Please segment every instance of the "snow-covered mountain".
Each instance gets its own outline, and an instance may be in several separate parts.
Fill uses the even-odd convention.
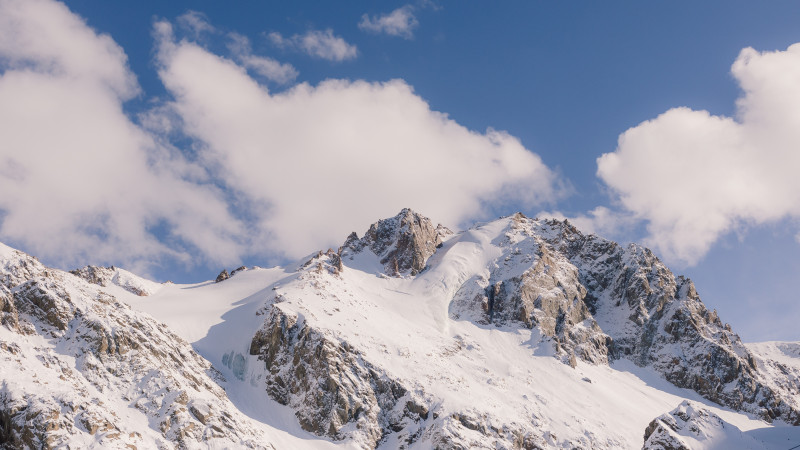
[[[67,443],[76,447],[135,448],[495,448],[520,449],[573,448],[790,448],[800,441],[800,343],[745,344],[713,311],[706,310],[690,280],[672,274],[648,249],[635,245],[625,247],[593,235],[584,235],[567,222],[529,219],[520,213],[455,233],[407,209],[396,216],[373,224],[361,239],[353,232],[338,250],[319,252],[290,267],[236,269],[230,276],[193,285],[157,284],[117,268],[87,267],[70,273],[44,267],[34,258],[4,246],[0,247],[0,375],[0,442],[7,447],[54,448]]]

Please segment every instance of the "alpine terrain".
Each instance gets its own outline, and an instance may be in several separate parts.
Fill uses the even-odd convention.
[[[272,268],[242,267],[194,285],[158,284],[116,267],[87,267],[67,272],[46,267],[35,258],[0,243],[0,448],[58,448],[477,449],[789,449],[800,445],[800,343],[776,342],[745,344],[717,313],[706,308],[691,280],[673,274],[649,249],[633,244],[626,246],[580,231],[566,221],[532,219],[518,213],[456,233],[406,208],[394,217],[377,221],[362,236],[352,233],[339,248],[315,253],[293,265]]]

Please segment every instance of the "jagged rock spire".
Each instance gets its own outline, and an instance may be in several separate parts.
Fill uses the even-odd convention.
[[[357,235],[353,233],[349,236],[340,250],[340,253],[347,250],[358,253],[363,249],[368,248],[379,257],[388,275],[396,276],[408,273],[414,276],[423,270],[429,257],[435,253],[436,249],[442,242],[443,238],[452,235],[452,231],[441,225],[434,226],[431,220],[419,214],[408,208],[404,208],[401,212],[392,218],[384,219],[372,224],[362,239],[358,239]]]

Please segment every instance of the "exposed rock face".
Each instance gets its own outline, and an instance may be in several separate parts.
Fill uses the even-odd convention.
[[[0,285],[0,325],[5,326],[14,331],[19,331],[19,321],[18,312],[13,300],[11,293],[4,285]]]
[[[230,276],[227,270],[228,269],[223,269],[220,273],[215,280],[216,284],[226,280],[230,278]]]
[[[707,448],[717,443],[723,443],[725,448],[745,448],[753,450],[766,448],[762,444],[751,437],[744,434],[735,426],[725,421],[715,414],[693,402],[683,401],[677,408],[654,419],[645,430],[643,450],[691,450],[697,448]]]
[[[793,424],[800,424],[800,406],[794,398],[783,396],[771,386],[772,382],[758,371],[754,357],[728,325],[723,325],[715,311],[709,311],[702,303],[692,282],[684,277],[676,277],[648,249],[632,244],[626,248],[593,235],[585,236],[567,222],[551,221],[537,221],[538,231],[554,249],[565,255],[578,269],[581,283],[588,291],[584,300],[601,327],[614,340],[614,353],[641,366],[651,366],[664,375],[666,379],[677,386],[691,389],[719,404],[754,413],[769,421],[779,418]]]
[[[423,270],[429,257],[435,253],[437,247],[442,243],[442,239],[452,234],[450,230],[440,225],[434,227],[432,222],[427,218],[416,213],[410,209],[405,208],[395,217],[381,220],[371,225],[364,237],[359,240],[356,234],[352,233],[347,239],[339,253],[343,255],[345,251],[358,252],[368,247],[373,253],[379,257],[388,275],[397,276],[404,274],[415,275]]]
[[[543,335],[553,338],[558,357],[575,367],[576,358],[593,363],[608,363],[609,356],[614,350],[612,339],[600,328],[591,313],[586,301],[587,291],[580,281],[579,270],[561,253],[557,251],[537,233],[530,220],[519,213],[513,217],[500,245],[505,250],[504,255],[490,272],[488,279],[480,277],[469,280],[455,296],[455,318],[460,317],[464,310],[482,308],[493,323],[502,324],[518,323],[529,328],[537,327]]]
[[[418,427],[418,423],[428,417],[428,408],[413,392],[369,363],[349,344],[308,326],[302,317],[285,314],[279,307],[273,304],[267,320],[251,341],[250,353],[264,362],[268,371],[266,383],[267,391],[273,399],[296,410],[296,415],[303,429],[338,440],[350,438],[368,448],[374,448],[391,431],[408,430]]]
[[[214,382],[217,372],[184,341],[148,316],[131,310],[129,306],[104,292],[100,287],[58,270],[25,270],[13,269],[2,274],[11,287],[0,286],[0,305],[4,327],[0,327],[0,431],[0,442],[12,448],[55,448],[80,442],[106,448],[143,447],[175,448],[196,447],[210,442],[226,447],[269,448],[262,433],[230,403],[223,390]],[[22,269],[36,268],[28,258],[20,258]]]

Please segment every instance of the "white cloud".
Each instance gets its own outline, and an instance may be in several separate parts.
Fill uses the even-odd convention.
[[[683,108],[674,108],[621,134],[616,152],[605,154],[598,159],[598,175],[618,195],[623,206],[648,223],[649,242],[669,260],[691,264],[698,262],[718,238],[731,230],[800,216],[800,178],[797,174],[800,162],[800,45],[795,43],[785,51],[759,52],[751,48],[743,49],[732,67],[732,73],[745,93],[737,102],[737,115],[735,119]]]
[[[126,54],[109,36],[97,34],[62,4],[44,0],[6,1],[0,3],[0,168],[0,231],[0,239],[20,245],[50,262],[67,266],[91,261],[120,263],[139,268],[168,256],[188,260],[188,253],[167,246],[149,231],[159,226],[168,231],[166,238],[184,243],[201,256],[230,261],[240,250],[240,244],[228,237],[240,233],[238,223],[229,215],[217,189],[188,181],[203,174],[131,122],[122,111],[122,103],[140,93],[137,81],[128,68]]]
[[[268,57],[254,55],[248,38],[237,33],[229,33],[228,37],[231,41],[228,47],[236,58],[243,66],[265,78],[280,84],[285,84],[293,81],[298,76],[298,72],[291,64],[283,63]]]
[[[415,16],[411,5],[405,5],[387,14],[379,16],[371,16],[364,14],[358,25],[360,29],[376,33],[385,33],[389,35],[402,37],[410,40],[413,36],[413,29],[418,26],[418,21]]]
[[[357,54],[357,47],[346,42],[343,38],[334,35],[332,29],[327,29],[323,31],[317,30],[311,30],[302,35],[296,34],[288,38],[283,37],[279,32],[272,32],[267,35],[268,39],[275,45],[281,48],[286,48],[303,51],[313,57],[324,59],[337,62],[356,58]]]
[[[280,249],[290,256],[298,256],[318,248],[340,244],[349,231],[361,231],[378,218],[391,216],[407,205],[451,226],[482,215],[487,204],[512,199],[531,206],[558,197],[557,177],[515,138],[503,132],[489,130],[483,134],[469,130],[431,108],[401,79],[378,84],[361,81],[328,80],[315,87],[302,83],[285,92],[273,95],[249,77],[242,67],[189,42],[175,42],[167,33],[160,36],[160,77],[173,96],[172,110],[181,117],[185,132],[200,143],[201,158],[217,170],[214,175],[236,193],[255,219],[253,251]]]

